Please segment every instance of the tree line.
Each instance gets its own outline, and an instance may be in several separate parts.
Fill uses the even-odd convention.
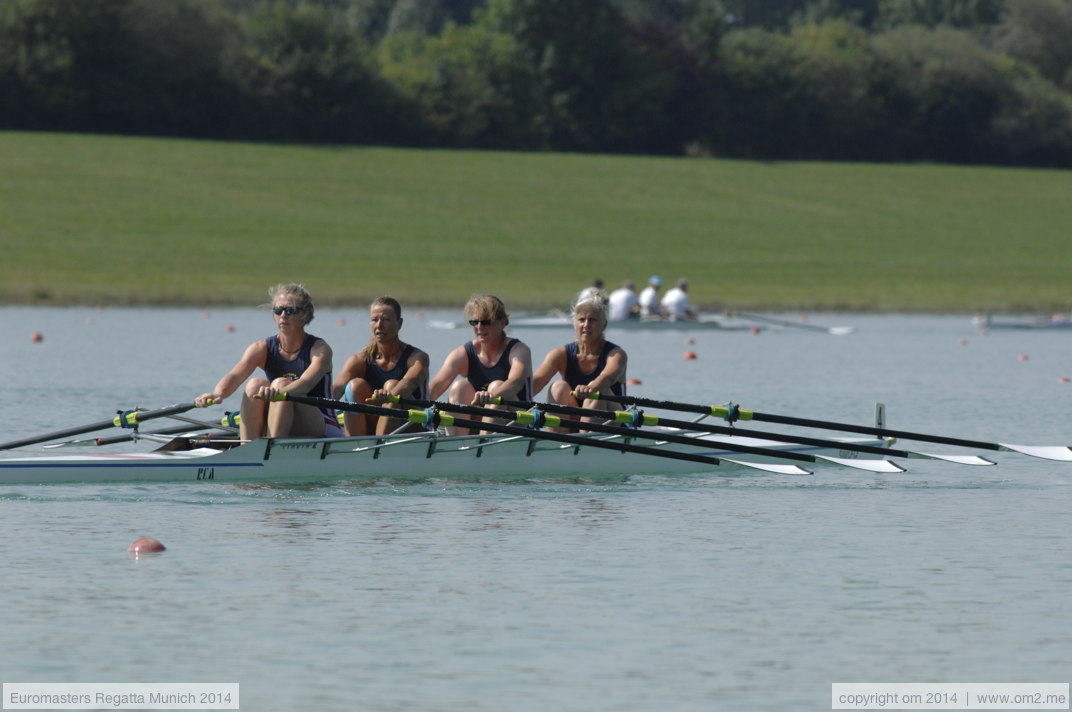
[[[0,129],[90,132],[264,141],[712,156],[778,160],[800,159],[945,162],[1071,167],[1072,151],[1072,0],[166,0],[1,0],[0,5]]]

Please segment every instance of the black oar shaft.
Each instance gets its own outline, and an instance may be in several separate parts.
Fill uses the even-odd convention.
[[[124,423],[130,428],[138,423],[187,411],[195,407],[194,403],[174,405],[155,410],[122,412],[118,415],[110,419],[53,432],[38,436],[0,444],[0,450],[10,449],[73,436],[113,427],[122,427]]]
[[[677,420],[645,415],[643,424],[664,426],[710,433],[752,437],[759,439],[792,443],[896,457],[910,457],[911,453],[898,449],[854,443],[848,443],[812,437],[735,427],[722,426],[706,423]],[[615,417],[619,414],[629,414],[628,411],[610,411],[582,408],[551,403],[543,403],[502,400],[503,405],[528,408],[535,407],[550,411],[588,417]]]
[[[666,433],[656,433],[610,425],[566,419],[560,419],[560,426],[622,436],[671,442],[695,446],[700,445],[712,446],[712,443],[707,443],[694,437],[687,437]],[[767,449],[722,441],[718,441],[717,446],[721,449],[748,454],[758,455],[798,461],[815,462],[816,458],[812,455]],[[483,417],[494,417],[507,419],[512,417],[511,411],[506,411],[431,401],[400,399],[405,402],[427,405],[451,412],[460,412]]]
[[[841,423],[758,412],[741,409],[736,412],[741,420],[752,420],[804,427],[833,430],[909,440],[913,440],[982,449],[999,450],[1004,449],[1000,444],[973,440],[869,426]],[[726,406],[707,406],[627,396],[623,397],[609,394],[600,394],[599,398],[621,403],[725,417],[728,410]]]
[[[717,457],[661,449],[643,446],[589,438],[522,427],[464,419],[442,414],[443,425],[485,430],[490,432],[560,442],[572,445],[598,448],[638,454],[642,454],[698,463],[713,466],[721,465]],[[304,396],[283,395],[282,400],[289,400],[298,403],[391,417],[406,417],[407,412],[396,409]],[[416,411],[410,411],[412,422],[419,422],[423,413]],[[497,418],[507,415],[501,411],[491,411]]]

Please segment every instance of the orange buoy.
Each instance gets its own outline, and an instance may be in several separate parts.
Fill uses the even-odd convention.
[[[759,334],[761,333],[761,329],[758,327],[753,326],[749,329],[749,333],[754,335]]]
[[[228,333],[234,333],[236,329],[233,325],[230,325],[226,326],[225,331]]]
[[[1057,380],[1061,383],[1068,383],[1070,382],[1070,378],[1068,377],[1062,376]]]
[[[687,351],[684,355],[684,359],[687,360],[693,360],[697,359],[697,354],[693,351],[689,350],[691,351]]]
[[[159,541],[150,537],[143,537],[133,542],[127,550],[135,553],[153,553],[165,551],[166,547]]]
[[[206,319],[211,318],[211,312],[206,310],[202,312],[202,317]]]
[[[32,333],[30,338],[32,343],[38,343],[43,342],[43,335],[40,331],[36,331]]]
[[[346,324],[346,319],[344,318],[340,318],[339,321],[339,325],[341,326],[345,326]]]
[[[1026,361],[1030,359],[1029,358],[1026,354],[1021,354],[1018,356],[1018,360],[1022,361]]]
[[[627,382],[628,385],[641,385],[642,383],[641,379],[635,378],[630,378]]]

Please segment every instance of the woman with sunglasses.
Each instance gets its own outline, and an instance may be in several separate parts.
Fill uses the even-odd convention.
[[[473,331],[474,338],[451,352],[429,385],[430,397],[435,400],[450,388],[448,400],[453,403],[487,406],[491,398],[500,397],[507,400],[530,400],[532,395],[531,384],[532,376],[531,353],[529,347],[515,338],[508,338],[505,332],[509,319],[503,302],[493,295],[478,295],[469,300],[465,307],[464,313]]]
[[[627,356],[623,349],[605,339],[605,332],[608,322],[609,301],[605,292],[598,290],[578,297],[571,309],[576,338],[574,342],[556,348],[549,352],[533,376],[533,391],[538,394],[556,375],[563,377],[551,384],[548,395],[548,402],[569,406],[610,410],[618,406],[615,402],[592,398],[597,391],[625,396]]]
[[[349,356],[335,380],[334,389],[336,398],[358,403],[369,403],[385,407],[396,407],[387,398],[394,396],[425,400],[428,396],[429,357],[425,352],[401,341],[399,332],[403,322],[401,304],[391,296],[381,296],[372,302],[370,309],[371,341],[362,351]],[[345,418],[346,435],[367,435],[373,430],[380,436],[405,425],[402,419],[380,417],[347,411]]]
[[[253,378],[246,383],[242,396],[240,432],[242,439],[249,440],[266,435],[272,437],[335,437],[342,434],[333,409],[319,409],[313,406],[272,399],[279,393],[331,398],[332,350],[324,340],[306,333],[305,327],[314,317],[314,308],[310,294],[300,284],[281,284],[269,290],[272,310],[278,333],[255,342],[248,347],[239,361],[217,384],[212,392],[205,393],[194,400],[198,408],[220,402],[232,394],[260,367],[266,376]]]

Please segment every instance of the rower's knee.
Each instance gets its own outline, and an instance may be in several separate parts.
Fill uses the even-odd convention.
[[[371,397],[373,390],[370,384],[363,378],[355,378],[348,382],[343,395],[343,400],[347,400],[357,403],[364,403],[367,399]]]
[[[262,388],[270,386],[268,379],[258,377],[249,380],[245,386],[244,393],[248,398],[254,398]]]
[[[468,380],[458,380],[453,383],[449,391],[449,401],[453,403],[458,403],[467,404],[471,403],[475,395],[476,391]]]
[[[577,401],[572,394],[572,390],[570,385],[564,381],[559,380],[553,383],[550,389],[550,401],[563,405],[576,405]]]

